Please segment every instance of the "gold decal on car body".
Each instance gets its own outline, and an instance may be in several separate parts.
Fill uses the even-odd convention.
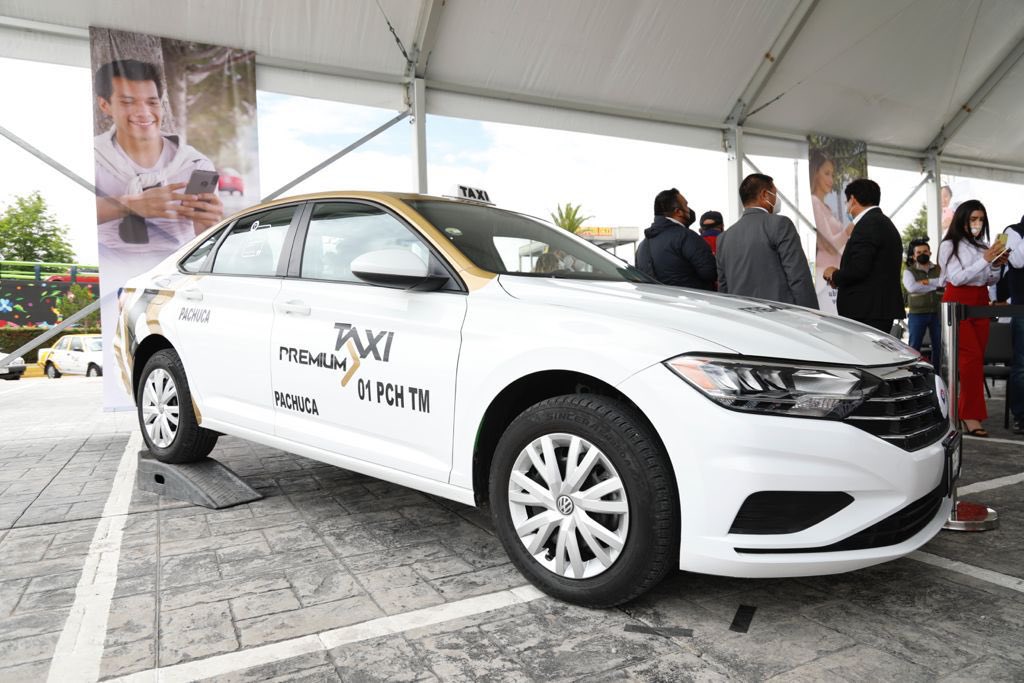
[[[356,351],[353,341],[349,339],[346,346],[353,363],[341,380],[341,386],[345,387],[358,369],[360,365],[359,355]]]

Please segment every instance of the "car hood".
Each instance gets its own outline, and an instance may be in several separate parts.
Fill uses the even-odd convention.
[[[509,295],[526,302],[582,309],[594,314],[680,332],[709,341],[743,355],[758,357],[862,366],[890,365],[915,360],[920,356],[915,350],[890,336],[853,321],[805,308],[757,299],[653,284],[510,276],[502,275],[498,280]]]

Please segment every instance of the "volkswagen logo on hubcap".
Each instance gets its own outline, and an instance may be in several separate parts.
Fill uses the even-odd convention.
[[[564,515],[568,515],[572,513],[574,509],[574,504],[571,498],[566,495],[561,495],[556,502],[557,508],[560,513]]]

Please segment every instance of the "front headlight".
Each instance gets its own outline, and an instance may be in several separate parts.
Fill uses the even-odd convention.
[[[710,399],[729,409],[755,413],[841,420],[850,414],[870,396],[880,384],[880,380],[869,373],[857,369],[743,360],[689,356],[681,356],[665,362],[668,367]]]

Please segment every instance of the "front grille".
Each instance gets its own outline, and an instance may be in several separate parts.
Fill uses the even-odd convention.
[[[928,365],[920,363],[886,370],[876,374],[881,382],[871,397],[844,420],[848,423],[872,434],[907,451],[917,450],[941,439],[948,432],[948,420],[942,416],[936,394],[935,371]]]
[[[819,547],[782,549],[736,548],[737,552],[751,554],[774,554],[832,552],[884,547],[899,544],[909,539],[922,530],[935,517],[941,506],[943,498],[947,495],[947,477],[945,471],[938,486],[929,493],[881,521],[839,542],[826,546]]]

